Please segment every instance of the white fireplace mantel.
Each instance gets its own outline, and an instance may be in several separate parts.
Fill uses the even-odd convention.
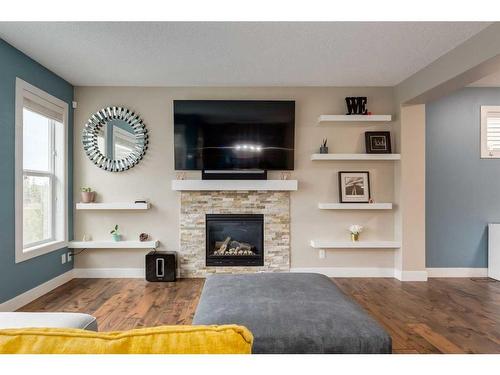
[[[296,191],[298,188],[298,180],[172,180],[172,190],[179,191]]]

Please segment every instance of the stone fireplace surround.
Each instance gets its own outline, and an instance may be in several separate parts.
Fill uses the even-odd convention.
[[[212,273],[251,273],[261,271],[273,272],[289,271],[290,267],[290,192],[286,191],[181,191],[179,268],[181,277],[203,277]],[[205,214],[264,214],[264,267],[206,267],[205,226]]]

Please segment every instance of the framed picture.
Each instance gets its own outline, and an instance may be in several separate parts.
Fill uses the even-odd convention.
[[[338,172],[339,182],[339,197],[340,203],[369,203],[370,195],[369,172],[343,171]]]
[[[366,153],[392,153],[391,146],[391,139],[389,131],[378,131],[376,132],[365,132]]]

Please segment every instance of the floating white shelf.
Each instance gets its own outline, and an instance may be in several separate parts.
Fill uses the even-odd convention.
[[[388,122],[392,121],[392,115],[320,115],[318,119],[318,123],[323,122]]]
[[[142,203],[116,202],[114,203],[76,203],[76,210],[146,210],[150,208],[150,203]]]
[[[68,248],[77,249],[86,248],[91,249],[89,248],[98,249],[96,248],[110,249],[114,248],[133,249],[137,248],[152,249],[157,248],[159,244],[159,241],[146,241],[142,242],[138,241],[70,241],[68,244]]]
[[[401,247],[401,243],[396,241],[359,241],[355,242],[349,241],[331,241],[315,240],[311,240],[310,246],[317,249],[337,249],[360,248],[373,249],[378,248],[393,249]]]
[[[363,161],[372,160],[400,160],[401,156],[400,154],[367,154],[359,153],[349,154],[332,153],[328,154],[311,154],[311,160],[365,160]]]
[[[318,208],[326,210],[392,210],[392,203],[318,203]]]
[[[181,191],[261,191],[296,191],[298,188],[298,180],[172,180],[172,190]]]

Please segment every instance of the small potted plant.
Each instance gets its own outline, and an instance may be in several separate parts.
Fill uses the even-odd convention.
[[[354,224],[349,227],[349,230],[351,234],[351,238],[352,242],[355,242],[359,240],[359,235],[363,230],[363,226],[355,224]]]
[[[120,233],[119,232],[119,226],[117,225],[115,225],[114,229],[111,231],[110,232],[112,236],[113,240],[113,241],[117,242],[120,241],[121,237]]]
[[[320,147],[320,154],[328,154],[327,139],[326,137],[324,140],[323,138],[322,145]]]
[[[81,202],[84,203],[90,203],[94,202],[95,196],[95,192],[89,187],[82,187],[81,190]]]

